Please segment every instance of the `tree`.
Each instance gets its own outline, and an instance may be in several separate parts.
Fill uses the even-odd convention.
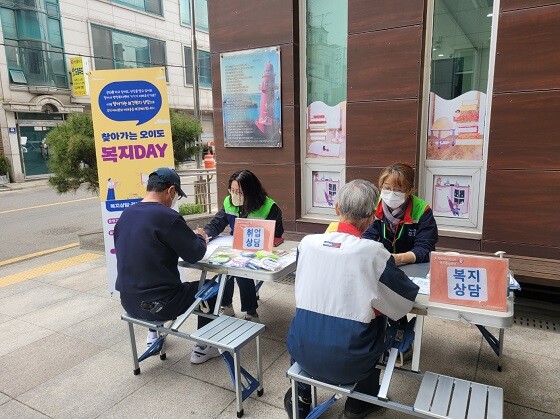
[[[99,188],[97,165],[92,117],[88,114],[76,114],[71,116],[62,124],[53,129],[47,136],[46,142],[50,151],[49,167],[53,175],[49,179],[49,184],[60,194],[76,191],[81,185],[85,185],[87,190],[98,194]],[[182,112],[174,110],[170,112],[170,117],[173,147],[174,151],[174,163],[176,167],[188,158],[199,152],[199,146],[197,142],[198,136],[202,131],[200,122]]]

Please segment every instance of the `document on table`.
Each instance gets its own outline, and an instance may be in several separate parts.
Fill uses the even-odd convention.
[[[219,246],[227,246],[231,247],[233,242],[233,236],[229,235],[220,235],[213,239],[208,243],[206,252],[203,258],[204,261],[209,258]]]
[[[410,277],[410,278],[414,283],[420,287],[419,292],[419,294],[429,295],[430,291],[430,282],[429,278],[417,277]]]

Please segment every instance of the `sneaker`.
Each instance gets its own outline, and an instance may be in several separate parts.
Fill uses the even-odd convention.
[[[224,315],[232,317],[235,317],[235,312],[233,308],[232,304],[225,306],[221,306],[220,310],[219,311],[219,315]]]
[[[191,355],[190,361],[194,364],[200,364],[205,362],[212,358],[220,356],[220,353],[218,349],[214,347],[198,343],[194,345]]]
[[[149,331],[146,339],[147,347],[150,348],[152,344],[156,341],[158,337],[158,333],[155,331]]]
[[[405,352],[401,352],[400,355],[402,355],[403,364],[405,362],[411,361],[413,356],[413,345],[411,345]]]
[[[256,323],[260,323],[260,321],[258,313],[251,314],[247,313],[244,318],[244,320],[251,321]]]
[[[369,414],[383,409],[383,407],[381,406],[365,402],[357,399],[351,398],[347,398],[345,405],[344,412],[344,417],[348,419],[360,419],[365,417]]]
[[[301,394],[298,398],[298,402],[299,416],[301,418],[305,418],[310,413],[311,407],[311,402],[310,398],[302,397]],[[292,402],[292,391],[290,387],[286,393],[284,399],[284,407],[290,419],[293,419]]]

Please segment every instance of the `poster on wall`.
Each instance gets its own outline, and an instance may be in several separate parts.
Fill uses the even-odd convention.
[[[116,271],[116,256],[113,237],[114,227],[123,210],[141,200],[144,195],[149,174],[159,167],[174,167],[170,119],[167,98],[167,86],[164,68],[154,68],[107,70],[91,71],[89,78],[100,196],[109,289],[111,293],[115,291]]]
[[[341,186],[341,175],[339,172],[327,171],[313,171],[312,195],[313,199],[312,203],[314,207],[327,208],[333,208],[339,190]]]
[[[470,217],[470,209],[472,198],[472,184],[473,180],[471,176],[456,176],[434,175],[434,182],[432,198],[432,209],[435,216],[458,218],[464,218],[466,219]]]
[[[447,161],[454,160],[481,161],[483,157],[484,135],[484,127],[486,111],[486,94],[473,90],[450,100],[443,99],[434,93],[430,93],[430,97],[426,159],[433,160]]]
[[[272,47],[221,54],[220,61],[224,138],[224,147],[282,147],[281,126],[281,102],[280,51],[279,47]]]
[[[348,36],[347,19],[348,6],[346,1],[334,0],[327,0],[308,4],[307,23],[307,62],[306,66],[307,88],[306,141],[306,159],[343,160],[346,156],[346,111],[347,89],[347,40]]]

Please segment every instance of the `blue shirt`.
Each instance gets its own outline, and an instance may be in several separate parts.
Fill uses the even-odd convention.
[[[189,263],[200,261],[206,252],[206,243],[203,237],[197,235],[189,228],[181,215],[162,204],[154,202],[140,202],[124,210],[119,220],[115,226],[114,235],[117,263],[117,272],[116,289],[121,292],[138,295],[139,299],[149,301],[155,301],[170,295],[181,286],[181,282],[177,264],[179,256]]]

